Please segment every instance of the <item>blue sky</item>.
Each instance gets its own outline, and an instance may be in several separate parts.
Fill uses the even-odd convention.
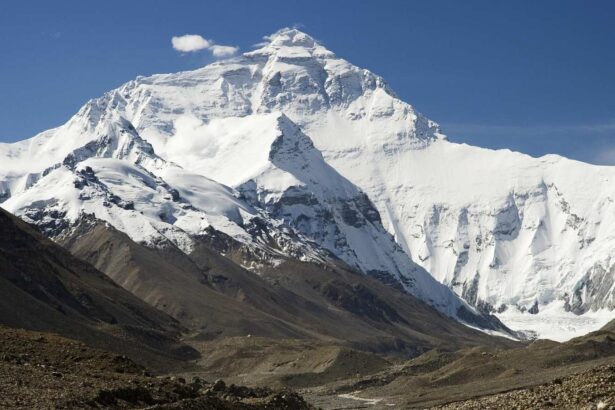
[[[194,32],[220,44],[237,46],[244,52],[263,37],[285,26],[297,26],[318,39],[338,55],[382,75],[403,99],[415,105],[421,112],[440,123],[451,140],[488,147],[513,149],[536,155],[556,153],[590,162],[615,164],[615,1],[453,1],[376,1],[312,0],[308,2],[274,1],[77,1],[73,0],[55,1],[1,0],[0,5],[0,141],[16,141],[65,122],[86,101],[137,76],[196,68],[213,60],[209,51],[181,55],[171,47],[171,37]]]

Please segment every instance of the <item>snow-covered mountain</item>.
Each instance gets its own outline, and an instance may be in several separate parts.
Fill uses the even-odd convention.
[[[189,246],[189,236],[205,224],[246,242],[255,241],[243,225],[257,214],[290,238],[296,234],[364,272],[398,283],[452,315],[461,305],[444,289],[435,285],[425,270],[478,308],[495,313],[515,325],[528,319],[563,318],[563,325],[574,329],[577,317],[590,326],[594,311],[612,311],[615,277],[611,255],[615,247],[614,168],[593,166],[554,156],[535,158],[505,150],[493,151],[449,142],[434,123],[400,100],[379,76],[344,61],[303,32],[285,28],[268,37],[264,47],[190,72],[140,77],[86,104],[67,124],[20,143],[0,145],[0,194],[3,207],[27,217],[26,209],[40,209],[52,216],[59,203],[79,204],[73,208],[90,212],[102,202],[79,197],[83,193],[70,187],[75,174],[86,180],[90,172],[103,181],[108,193],[96,192],[97,199],[109,194],[124,200],[95,214],[142,242],[141,232],[152,229],[179,246]],[[54,184],[64,185],[69,193],[53,192],[55,204],[50,203],[43,192]],[[116,136],[115,142],[102,155],[100,145],[110,133]],[[126,134],[141,142],[121,143]],[[131,224],[143,217],[148,217],[136,230]],[[310,256],[319,252],[312,248],[299,253]],[[137,211],[124,209],[130,201]],[[174,191],[182,201],[173,201]]]
[[[186,134],[177,138],[169,149],[178,163],[160,157],[120,110],[99,106],[100,101],[92,101],[65,125],[25,142],[2,146],[7,160],[1,168],[6,197],[2,207],[37,225],[50,237],[60,239],[70,234],[84,218],[97,218],[128,234],[132,240],[154,247],[173,246],[189,254],[201,236],[218,232],[228,236],[248,250],[242,264],[257,273],[265,264],[274,265],[285,258],[295,258],[324,263],[333,256],[351,267],[411,293],[432,305],[445,314],[476,326],[497,329],[502,324],[476,311],[409,258],[382,225],[379,214],[366,195],[329,165],[301,129],[282,113],[260,114],[244,121],[237,118],[208,125],[206,131],[200,120],[188,117],[178,121],[177,127],[186,127]],[[40,158],[35,164],[27,158]],[[206,137],[213,131],[215,138]]]

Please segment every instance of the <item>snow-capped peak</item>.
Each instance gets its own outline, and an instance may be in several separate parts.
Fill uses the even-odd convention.
[[[298,46],[308,48],[313,48],[320,45],[316,42],[316,40],[306,33],[294,28],[290,28],[286,27],[281,29],[265,38],[269,41],[269,46],[275,47],[286,46]]]
[[[274,33],[265,37],[265,41],[260,48],[244,54],[247,57],[263,56],[294,57],[305,57],[334,58],[335,54],[327,49],[306,33],[293,28],[284,28]]]

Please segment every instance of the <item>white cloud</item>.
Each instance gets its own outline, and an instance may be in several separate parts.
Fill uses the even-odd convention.
[[[226,57],[231,56],[237,53],[238,49],[238,47],[219,45],[213,45],[209,48],[212,52],[213,56],[218,57]]]
[[[210,48],[212,46],[211,42],[199,35],[189,34],[181,36],[176,36],[172,37],[172,44],[174,49],[181,52],[193,52],[201,50]]]
[[[214,42],[199,35],[191,34],[180,36],[176,36],[172,37],[172,44],[174,49],[181,52],[194,52],[207,49],[207,50],[211,51],[212,55],[219,58],[232,56],[238,52],[239,48],[232,46],[214,44]]]

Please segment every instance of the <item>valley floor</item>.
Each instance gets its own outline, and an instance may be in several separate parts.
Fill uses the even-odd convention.
[[[549,409],[575,410],[582,409],[615,409],[615,359],[608,364],[597,365],[588,369],[562,377],[555,377],[548,383],[533,385],[534,379],[528,379],[525,387],[516,387],[512,390],[508,389],[502,384],[495,388],[504,392],[493,394],[480,394],[475,384],[470,383],[465,386],[457,386],[457,388],[443,387],[441,391],[450,392],[453,397],[468,397],[469,399],[452,401],[444,395],[427,393],[426,389],[438,390],[438,387],[431,386],[418,393],[407,391],[409,395],[415,397],[408,402],[401,391],[390,396],[390,391],[383,390],[381,394],[375,389],[357,390],[351,393],[337,394],[333,392],[316,394],[300,391],[309,403],[324,410],[359,409],[383,409],[387,408],[449,410],[457,409],[480,410],[500,409],[504,410]],[[434,402],[446,404],[434,404],[431,398],[441,396]],[[419,399],[422,395],[424,400]]]
[[[201,352],[202,358],[195,363],[200,370],[182,375],[187,379],[197,376],[210,380],[222,377],[229,383],[254,386],[265,386],[276,389],[289,388],[298,392],[313,406],[327,410],[370,408],[374,409],[445,408],[493,409],[501,399],[505,408],[536,409],[551,407],[561,409],[598,408],[612,408],[615,404],[615,333],[608,327],[600,331],[563,343],[541,340],[519,347],[474,347],[451,352],[435,349],[413,359],[363,352],[322,342],[272,339],[255,337],[238,337],[206,341],[186,340],[192,347]],[[603,402],[607,407],[596,407]]]
[[[324,410],[408,408],[459,409],[615,409],[615,339],[612,329],[608,328],[564,344],[548,341],[537,341],[527,346],[512,348],[470,348],[452,352],[434,350],[410,360],[399,357],[385,356],[320,342],[290,339],[272,339],[246,336],[211,340],[190,337],[185,341],[201,352],[201,358],[191,363],[191,372],[156,376],[127,357],[91,348],[85,344],[51,334],[0,327],[0,408],[14,409],[65,408],[226,409],[307,409],[320,408]]]

